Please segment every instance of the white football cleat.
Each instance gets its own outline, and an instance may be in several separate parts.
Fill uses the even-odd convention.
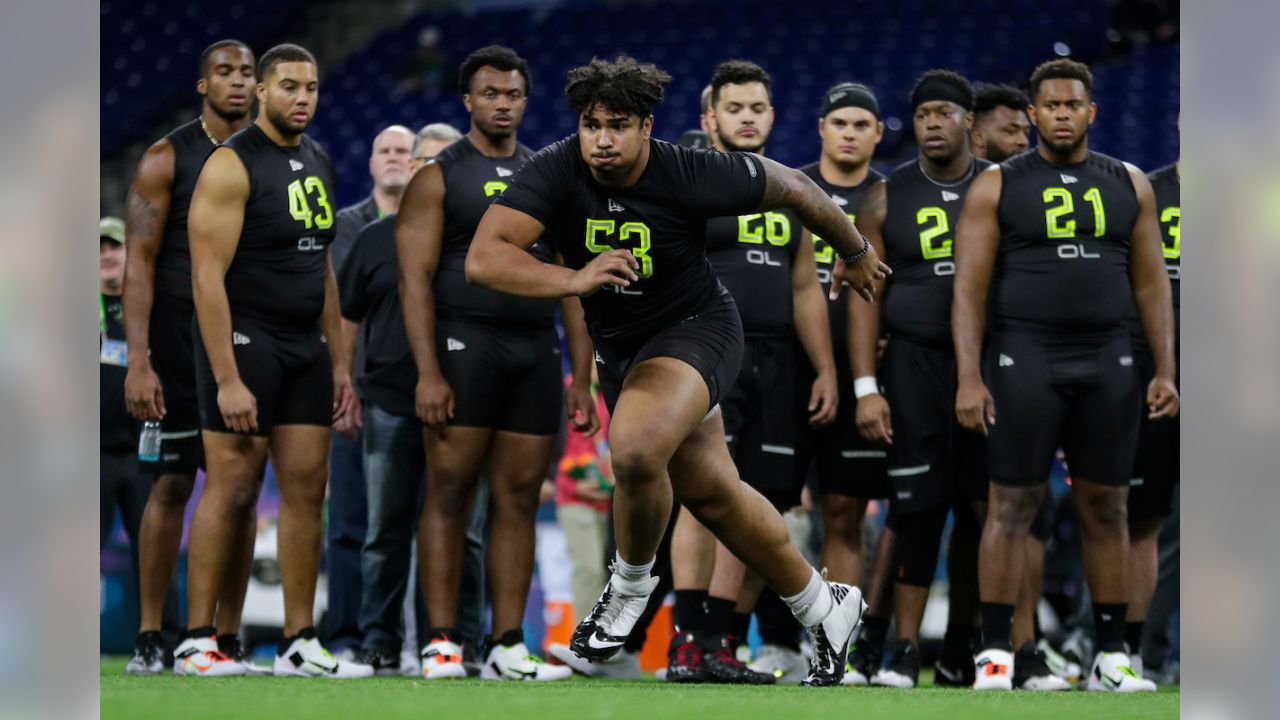
[[[1047,639],[1041,639],[1037,645],[1037,649],[1041,652],[1050,671],[1058,677],[1072,684],[1079,682],[1083,673],[1082,669],[1079,664],[1072,661],[1054,649]]]
[[[321,677],[331,679],[355,679],[372,677],[375,673],[372,666],[349,660],[341,660],[333,656],[317,639],[313,630],[303,630],[283,653],[277,654],[274,662],[273,673],[275,677]]]
[[[1014,657],[1012,652],[998,649],[985,649],[975,657],[975,681],[973,686],[975,690],[1012,690],[1013,686]]]
[[[1143,678],[1132,669],[1129,655],[1121,652],[1101,652],[1096,655],[1086,688],[1090,691],[1115,692],[1155,692],[1157,688],[1154,682]]]
[[[458,679],[467,677],[466,669],[463,663],[463,650],[461,646],[444,637],[436,637],[422,650],[421,657],[422,677],[427,680],[446,679]]]
[[[806,675],[809,669],[809,663],[801,652],[777,645],[767,644],[761,646],[757,658],[747,666],[754,671],[773,675],[779,684],[798,684]]]
[[[556,643],[548,647],[549,654],[573,670],[587,677],[596,677],[620,680],[641,680],[642,676],[638,654],[624,650],[608,660],[594,663],[575,655],[568,644]]]
[[[247,674],[243,664],[225,656],[218,649],[216,638],[212,637],[186,638],[174,651],[174,674],[179,675],[214,677],[238,676]]]
[[[510,646],[496,645],[491,649],[481,670],[480,678],[488,680],[547,681],[565,680],[570,678],[573,672],[571,668],[563,665],[549,665],[539,658],[530,654],[525,644],[521,642]]]
[[[832,686],[840,684],[846,666],[849,646],[861,622],[862,616],[867,607],[858,588],[845,584],[827,581],[822,591],[830,593],[833,606],[831,610],[820,623],[806,629],[814,652],[808,675],[800,684],[811,686]]]
[[[594,607],[575,629],[570,644],[572,651],[580,657],[595,662],[607,660],[619,652],[647,605],[649,597],[658,583],[659,577],[652,576],[639,580],[628,580],[614,572]]]

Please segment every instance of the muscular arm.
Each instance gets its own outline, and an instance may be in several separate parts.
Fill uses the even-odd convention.
[[[965,202],[958,224],[954,245],[956,269],[952,313],[952,332],[957,361],[958,387],[956,407],[957,416],[962,425],[968,429],[985,433],[987,424],[995,422],[994,403],[982,380],[980,362],[985,326],[988,293],[999,242],[998,206],[1002,181],[999,166],[986,170],[977,177],[966,194]]]
[[[225,275],[238,247],[249,190],[249,181],[246,169],[234,151],[221,147],[211,155],[203,168],[192,198],[189,219],[194,301],[202,338],[218,386],[240,379],[233,352],[231,315],[225,287]]]
[[[818,374],[834,373],[835,367],[829,326],[827,305],[817,273],[812,236],[807,230],[802,232],[798,247],[792,264],[791,285],[796,333],[813,367]]]
[[[440,377],[441,373],[436,352],[435,340],[436,316],[433,283],[439,264],[443,237],[445,187],[441,168],[433,162],[416,173],[404,193],[396,223],[396,245],[399,269],[399,290],[404,317],[406,334],[420,376]]]
[[[341,336],[342,340],[340,344],[342,356],[344,360],[344,365],[348,368],[354,368],[354,358],[358,335],[359,333],[360,323],[343,317],[341,320]]]
[[[572,383],[567,400],[568,419],[575,429],[590,436],[599,429],[600,424],[590,390],[592,380],[593,354],[593,344],[587,329],[584,312],[580,300],[574,296],[561,299],[562,322],[571,363]]]
[[[349,375],[352,355],[347,354],[345,348],[349,342],[354,349],[354,338],[348,340],[344,331],[332,258],[328,257],[326,261],[325,294],[321,320],[323,332],[327,340],[335,373],[341,371]]]
[[[155,277],[155,263],[161,247],[169,208],[175,161],[173,149],[168,140],[160,140],[149,148],[140,160],[127,200],[126,217],[127,253],[123,289],[126,342],[128,346],[128,368],[126,380],[126,403],[134,416],[140,419],[163,417],[165,409],[159,382],[151,368],[149,356],[149,325],[154,299]]]
[[[880,308],[871,304],[849,301],[848,329],[849,347],[845,350],[849,353],[854,378],[876,376],[877,366],[876,359],[880,333]],[[874,184],[863,197],[856,212],[859,228],[865,240],[871,243],[879,256],[885,257],[882,229],[886,213],[886,184],[881,181]],[[881,295],[886,281],[878,281],[875,290],[877,295]]]
[[[1163,257],[1163,245],[1157,218],[1156,202],[1150,182],[1136,167],[1128,167],[1139,201],[1139,214],[1132,232],[1130,251],[1130,278],[1135,301],[1156,367],[1152,389],[1147,395],[1154,416],[1176,415],[1178,406],[1175,386],[1176,368],[1176,357],[1171,287]],[[1152,395],[1157,384],[1163,388],[1158,397]]]

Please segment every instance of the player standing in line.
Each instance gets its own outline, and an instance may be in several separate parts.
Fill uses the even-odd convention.
[[[142,517],[140,545],[140,632],[126,671],[130,674],[158,674],[166,667],[166,639],[161,635],[162,621],[178,623],[176,601],[166,604],[180,547],[186,506],[193,490],[196,471],[204,465],[195,377],[192,286],[187,220],[192,195],[202,166],[218,145],[249,124],[255,73],[253,52],[239,40],[221,40],[201,52],[197,92],[203,97],[200,116],[168,133],[149,148],[140,161],[129,193],[126,218],[128,245],[123,295],[129,359],[125,385],[126,405],[137,420],[161,420],[160,461],[150,468],[157,476]],[[255,509],[250,506],[238,521],[239,534],[217,602],[218,651],[255,674],[268,672],[244,658],[239,642],[240,616],[252,561]]]
[[[1072,489],[1083,530],[1086,573],[1091,591],[1099,648],[1089,679],[1090,690],[1151,691],[1156,687],[1133,672],[1124,642],[1128,592],[1129,541],[1126,504],[1140,420],[1132,411],[1141,394],[1129,334],[1129,308],[1136,302],[1157,368],[1145,398],[1152,419],[1178,414],[1171,291],[1162,256],[1155,200],[1149,180],[1136,168],[1088,149],[1088,128],[1095,116],[1091,72],[1082,63],[1061,59],[1040,64],[1031,77],[1032,112],[1040,141],[1037,149],[982,172],[970,188],[956,238],[957,272],[952,316],[959,382],[955,411],[963,427],[988,435],[990,492],[979,562],[984,650],[977,656],[975,689],[1011,689],[1015,662],[1010,637],[1013,611],[1025,566],[1025,538],[1045,494],[1050,462],[1060,446],[1072,470]],[[989,290],[993,331],[983,350]]]
[[[969,132],[970,145],[974,156],[997,164],[1026,151],[1029,146],[1030,123],[1025,111],[1029,104],[1025,93],[1016,87],[1002,84],[979,84],[975,89],[974,118],[973,125]]]
[[[215,655],[210,622],[233,542],[236,518],[255,503],[269,452],[281,493],[279,556],[285,607],[285,635],[274,663],[275,676],[369,677],[372,667],[335,658],[320,644],[313,624],[331,424],[351,411],[354,397],[344,356],[336,287],[327,248],[333,237],[335,214],[327,193],[337,183],[329,156],[305,134],[318,102],[318,66],[310,51],[285,43],[269,50],[260,60],[256,93],[262,109],[255,123],[230,138],[206,162],[192,198],[190,217],[193,291],[202,342],[196,349],[197,383],[209,477],[192,523],[188,635],[174,654],[179,671],[196,675],[239,674]]]
[[[517,295],[548,298],[583,296],[605,397],[612,410],[611,447],[615,478],[615,534],[618,547],[611,578],[594,609],[576,628],[571,647],[581,658],[605,660],[620,650],[658,581],[649,573],[676,500],[780,594],[809,632],[815,654],[806,684],[835,685],[842,676],[849,641],[865,607],[857,588],[824,581],[790,543],[783,520],[764,497],[740,482],[727,447],[718,402],[736,377],[743,350],[741,319],[732,299],[719,283],[703,251],[708,218],[788,208],[843,256],[834,273],[870,301],[870,281],[888,272],[837,206],[803,174],[749,153],[695,151],[652,139],[653,113],[671,76],[655,67],[622,56],[613,62],[598,60],[570,71],[566,94],[579,123],[577,133],[537,153],[481,221],[467,259],[467,279],[488,288]],[[526,250],[545,234],[564,258],[564,267],[539,261]]]
[[[486,642],[482,676],[490,679],[559,680],[572,676],[569,667],[541,663],[524,644],[522,624],[534,563],[535,518],[541,484],[549,469],[562,409],[560,345],[554,327],[556,302],[513,297],[468,284],[463,265],[480,219],[533,152],[519,143],[516,136],[527,102],[530,81],[527,62],[508,47],[488,46],[470,54],[460,68],[459,91],[472,120],[469,132],[414,175],[402,201],[397,227],[401,296],[407,337],[417,366],[416,412],[424,424],[428,487],[418,537],[421,580],[433,629],[422,657],[424,679],[466,677],[456,630],[463,550],[470,506],[482,471],[488,466],[491,506],[487,567],[493,594],[493,635]],[[584,429],[598,422],[590,396],[589,340],[570,337],[575,381],[569,392],[569,408]],[[564,301],[566,315],[581,314],[574,299]],[[550,261],[550,251],[541,243],[530,252]]]

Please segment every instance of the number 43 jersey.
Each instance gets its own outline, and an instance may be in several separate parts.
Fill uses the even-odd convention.
[[[638,182],[627,188],[614,188],[597,182],[582,157],[576,134],[540,150],[525,165],[495,202],[532,216],[546,227],[544,238],[549,239],[571,269],[581,269],[600,254],[616,249],[629,250],[639,263],[639,280],[626,287],[608,286],[582,300],[594,339],[609,343],[615,352],[626,353],[660,331],[695,315],[725,293],[705,256],[707,219],[756,212],[765,194],[765,170],[759,158],[745,153],[688,149],[658,140],[649,140],[649,160]]]
[[[318,144],[303,134],[300,146],[286,147],[276,144],[254,123],[229,138],[223,145],[233,150],[247,169],[250,187],[239,244],[224,281],[233,318],[242,317],[280,328],[304,330],[317,327],[323,309],[327,266],[327,248],[335,236],[335,214],[329,194],[336,184],[335,173],[330,158]]]
[[[993,278],[992,305],[995,330],[1061,336],[1065,333],[1083,339],[1103,340],[1127,331],[1126,323],[1133,301],[1129,273],[1130,237],[1140,209],[1128,167],[1122,161],[1091,151],[1082,163],[1055,166],[1033,149],[1001,164],[1002,186],[998,208],[1000,241]]]
[[[950,320],[954,275],[954,238],[965,195],[974,178],[992,163],[974,157],[968,174],[962,179],[945,183],[933,180],[924,174],[917,159],[898,166],[887,178],[885,192],[886,204],[882,235],[886,253],[885,261],[893,270],[883,301],[882,317],[889,336],[906,337],[925,344],[951,346]]]

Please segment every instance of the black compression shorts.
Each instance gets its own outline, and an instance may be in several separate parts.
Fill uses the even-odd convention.
[[[809,430],[813,437],[812,457],[818,489],[824,494],[833,494],[863,499],[881,499],[891,497],[891,487],[886,472],[887,447],[869,442],[860,435],[855,422],[856,400],[854,396],[852,370],[843,365],[838,371],[839,402],[835,421],[826,427]],[[812,384],[812,373],[802,369],[800,374]],[[801,391],[806,394],[810,389],[802,383]],[[808,427],[807,415],[800,419]]]
[[[254,435],[265,436],[277,425],[331,425],[333,414],[333,371],[330,353],[326,340],[318,328],[306,331],[269,330],[258,323],[233,318],[232,346],[241,380],[255,397],[258,413],[258,428]],[[205,430],[227,433],[234,432],[225,426],[217,402],[218,389],[208,357],[201,342],[196,348],[197,379],[202,426]]]
[[[165,407],[165,415],[161,422],[160,461],[155,463],[140,463],[143,471],[158,475],[169,474],[191,475],[204,465],[203,445],[200,436],[200,418],[194,353],[198,335],[195,330],[194,305],[189,299],[157,294],[154,299],[149,330],[149,356],[152,367],[160,381]]]
[[[563,403],[563,383],[560,344],[554,328],[535,330],[516,330],[442,318],[437,321],[437,354],[442,372],[454,395],[455,413],[450,423],[455,426],[487,428],[508,432],[536,435],[555,435],[560,427]]]
[[[1135,467],[1130,483],[1128,506],[1128,518],[1133,521],[1169,516],[1173,509],[1173,499],[1180,481],[1180,423],[1178,418],[1149,419],[1145,398],[1145,386],[1154,375],[1154,360],[1148,353],[1136,353],[1140,384],[1139,402],[1140,428]]]

